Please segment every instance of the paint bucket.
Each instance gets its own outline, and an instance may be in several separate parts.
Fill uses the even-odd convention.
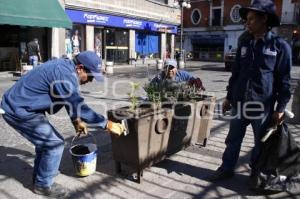
[[[92,143],[77,144],[75,145],[73,144],[74,142],[80,136],[75,136],[72,141],[71,144],[69,151],[72,157],[73,164],[75,171],[76,175],[81,177],[88,176],[92,174],[96,171],[97,153],[97,145]],[[94,136],[93,138],[94,142],[95,142]],[[90,134],[89,134],[89,135],[93,136]]]

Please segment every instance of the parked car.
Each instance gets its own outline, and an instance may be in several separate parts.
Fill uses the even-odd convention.
[[[231,49],[230,52],[228,52],[226,53],[224,58],[225,68],[226,71],[231,71],[232,66],[235,64],[235,61],[237,49]]]

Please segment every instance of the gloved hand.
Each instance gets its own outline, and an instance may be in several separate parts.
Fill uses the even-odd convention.
[[[231,104],[229,100],[227,99],[226,98],[223,102],[222,107],[222,113],[225,114],[225,112],[229,111],[231,108]]]
[[[107,124],[106,129],[111,133],[115,134],[119,136],[123,134],[126,130],[125,126],[120,123],[116,123],[111,121],[108,121]]]
[[[86,123],[80,120],[82,119],[78,118],[73,121],[72,122],[76,131],[76,133],[80,135],[82,133],[86,135],[88,134],[88,129]]]
[[[188,82],[189,84],[189,85],[193,86],[193,85],[199,90],[205,91],[205,87],[204,87],[200,78],[195,78],[197,79],[193,79]]]

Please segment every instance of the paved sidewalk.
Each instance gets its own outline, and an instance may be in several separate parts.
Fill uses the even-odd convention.
[[[67,117],[65,111],[60,111],[56,116],[50,116],[50,121],[62,134],[66,140],[65,150],[60,169],[61,174],[56,177],[56,181],[70,189],[70,194],[67,198],[73,199],[78,198],[90,199],[111,198],[168,198],[172,199],[195,198],[209,198],[213,199],[224,198],[300,198],[300,186],[291,192],[271,195],[263,195],[252,192],[248,189],[249,166],[247,164],[253,142],[252,129],[248,128],[242,147],[236,175],[232,179],[211,184],[206,178],[221,164],[221,156],[224,150],[224,141],[228,131],[228,120],[218,117],[219,106],[217,106],[210,137],[206,147],[191,146],[166,159],[158,164],[144,170],[143,182],[138,184],[128,179],[125,173],[118,176],[115,172],[115,164],[113,160],[110,137],[107,133],[97,129],[89,129],[95,137],[99,150],[96,173],[88,177],[80,178],[75,176],[71,158],[68,150],[74,134],[72,125]],[[38,199],[43,197],[33,194],[30,190],[32,169],[34,157],[34,150],[33,146],[6,124],[0,115],[0,123],[1,127],[0,134],[0,199],[16,199],[23,198]],[[117,80],[131,81],[145,83],[149,77],[144,66],[138,69],[128,68],[121,69],[117,73],[109,77],[106,83],[107,89],[93,83],[88,86],[83,87],[82,92],[88,103],[99,112],[105,114],[105,110],[95,102],[107,103],[109,108],[113,107],[117,101],[127,101],[126,94],[128,90],[128,86],[122,84],[114,85]],[[226,93],[225,88],[230,73],[223,71],[223,63],[191,63],[186,69],[202,78],[207,90],[217,93],[217,101],[221,102]],[[1,96],[6,89],[14,83],[8,76],[0,77],[0,91]],[[300,124],[288,124],[297,141],[300,142]],[[114,87],[118,87],[118,92],[123,93],[123,97],[116,97],[111,93]],[[300,72],[299,66],[293,73],[293,79],[298,79]],[[156,71],[153,66],[149,73],[152,77]]]

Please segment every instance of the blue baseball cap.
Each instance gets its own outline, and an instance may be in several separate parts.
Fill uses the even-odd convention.
[[[76,59],[82,64],[83,64],[86,69],[90,71],[96,80],[97,81],[101,81],[103,80],[103,76],[101,72],[102,62],[101,58],[94,52],[92,51],[84,51],[80,53],[76,56]]]

